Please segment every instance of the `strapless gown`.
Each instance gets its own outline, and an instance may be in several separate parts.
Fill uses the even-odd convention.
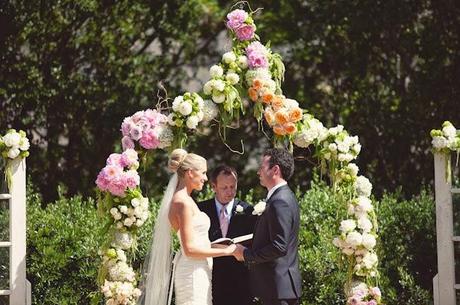
[[[212,258],[208,258],[198,259],[187,257],[184,253],[181,242],[181,248],[180,253],[176,255],[175,262],[174,280],[175,302],[176,305],[212,305],[212,288],[211,284],[212,274]],[[192,221],[194,233],[194,242],[201,247],[212,247],[208,236],[208,232],[210,225],[210,219],[205,213],[200,212],[193,216]],[[180,236],[178,231],[179,239],[180,241]]]

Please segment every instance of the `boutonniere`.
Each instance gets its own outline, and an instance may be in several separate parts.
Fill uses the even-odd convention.
[[[254,209],[252,213],[254,215],[260,216],[264,211],[266,207],[266,202],[264,201],[259,201],[254,207]]]
[[[244,210],[243,206],[239,205],[237,205],[235,209],[235,214],[240,214],[244,212]]]

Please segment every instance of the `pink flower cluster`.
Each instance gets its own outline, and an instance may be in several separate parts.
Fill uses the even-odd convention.
[[[248,65],[250,69],[264,68],[268,68],[269,65],[268,60],[268,51],[260,42],[256,41],[248,45],[246,49],[246,55],[248,59]]]
[[[134,115],[125,118],[121,126],[121,130],[123,135],[122,141],[123,151],[129,148],[133,149],[135,145],[134,141],[138,141],[143,148],[148,149],[154,149],[160,147],[161,145],[160,137],[166,123],[167,123],[167,117],[156,110],[148,109],[144,111],[137,111]]]
[[[379,288],[375,287],[369,288],[363,283],[352,289],[352,296],[349,297],[347,301],[347,305],[378,305],[380,301],[381,297],[381,292]]]
[[[120,197],[124,197],[127,188],[132,189],[136,188],[140,182],[140,178],[138,173],[136,170],[139,165],[137,152],[133,149],[128,149],[121,154],[114,153],[109,156],[106,162],[106,166],[100,171],[96,180],[96,184],[101,191],[107,191],[116,196]]]
[[[234,31],[239,41],[245,41],[253,39],[255,32],[256,28],[254,24],[245,23],[248,18],[248,13],[241,9],[237,9],[227,14],[227,27]]]

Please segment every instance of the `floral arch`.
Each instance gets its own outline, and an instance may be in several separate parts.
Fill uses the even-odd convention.
[[[108,219],[110,226],[107,242],[101,251],[102,261],[98,279],[107,304],[135,304],[141,293],[137,286],[138,276],[130,265],[128,255],[135,242],[138,228],[142,226],[149,216],[147,198],[143,197],[140,187],[140,177],[137,171],[139,164],[139,153],[159,149],[169,150],[185,146],[188,136],[201,125],[213,120],[219,121],[219,126],[225,137],[225,127],[250,110],[260,126],[264,121],[273,130],[275,146],[313,148],[322,168],[328,173],[333,189],[340,199],[343,219],[337,219],[337,237],[331,241],[339,249],[347,277],[344,286],[348,304],[381,304],[381,295],[378,285],[378,259],[375,249],[377,238],[377,218],[370,198],[372,186],[366,177],[358,175],[358,166],[351,162],[358,157],[361,147],[357,136],[352,136],[340,125],[328,129],[304,109],[300,108],[298,102],[283,95],[281,86],[283,81],[285,69],[280,55],[261,43],[251,13],[237,8],[227,15],[226,24],[232,38],[233,48],[223,55],[221,61],[210,68],[210,79],[205,83],[201,94],[188,92],[175,98],[167,112],[154,109],[143,110],[125,118],[121,125],[123,153],[112,153],[95,181],[100,191],[99,211]],[[249,107],[242,99],[249,99]]]

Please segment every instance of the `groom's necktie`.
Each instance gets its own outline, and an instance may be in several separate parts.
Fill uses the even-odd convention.
[[[228,229],[229,223],[229,221],[227,217],[227,209],[224,207],[222,207],[220,211],[219,219],[220,223],[220,227],[222,234],[223,237],[226,237]]]

